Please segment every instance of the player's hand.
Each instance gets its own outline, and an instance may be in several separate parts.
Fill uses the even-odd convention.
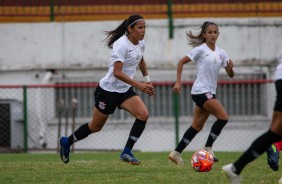
[[[150,83],[146,83],[140,82],[137,87],[137,89],[138,89],[143,92],[149,95],[150,96],[154,95],[155,94],[155,90],[152,84]]]
[[[150,92],[149,96],[154,96],[155,94],[155,89],[151,82],[149,82],[145,83],[150,85],[151,92],[150,90]]]
[[[230,60],[228,61],[227,62],[227,67],[228,69],[232,69],[234,65],[232,61]]]
[[[181,92],[180,93],[181,89],[181,84],[177,82],[176,82],[172,89],[172,93],[173,92],[177,94],[180,94]]]

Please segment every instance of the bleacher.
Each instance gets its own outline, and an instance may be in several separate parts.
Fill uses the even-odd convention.
[[[219,0],[215,1],[203,0],[150,0],[141,0],[131,1],[121,0],[117,1],[113,0],[82,0],[78,1],[72,0],[24,0],[0,0],[0,22],[37,22],[60,21],[86,21],[109,20],[116,20],[123,19],[129,15],[135,13],[142,14],[146,19],[167,18],[171,10],[173,18],[216,17],[282,17],[282,0]]]

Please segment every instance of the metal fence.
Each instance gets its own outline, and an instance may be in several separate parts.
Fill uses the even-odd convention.
[[[89,121],[92,115],[93,102],[93,93],[97,84],[93,83],[59,83],[50,85],[32,85],[22,86],[0,85],[0,151],[22,151],[45,150],[57,150],[57,139],[62,135],[68,135],[80,125]],[[215,144],[215,150],[232,151],[244,150],[255,137],[268,128],[272,113],[274,99],[276,94],[273,81],[267,80],[264,74],[258,74],[251,78],[240,80],[220,80],[218,88],[217,97],[225,107],[230,116],[230,121]],[[154,82],[156,93],[156,97],[150,97],[137,91],[149,109],[150,116],[144,133],[134,148],[143,151],[168,151],[173,149],[176,143],[191,123],[194,105],[190,96],[190,90],[193,82],[183,82],[183,91],[181,95],[177,96],[173,96],[171,92],[172,82]],[[118,150],[122,149],[127,139],[128,134],[134,120],[131,115],[125,111],[117,109],[110,118],[101,132],[91,135],[86,139],[75,144],[75,150]],[[204,128],[196,137],[189,147],[190,150],[196,150],[201,148],[204,144],[211,126],[215,119],[210,117]]]
[[[104,20],[112,20],[123,19],[129,15],[135,13],[141,14],[146,18],[171,18],[172,15],[175,18],[209,17],[281,17],[282,15],[282,0],[232,0],[218,0],[214,1],[208,0],[156,0],[152,1],[148,0],[137,1],[115,0],[82,0],[78,1],[72,0],[27,0],[23,1],[15,0],[1,0],[0,5],[0,22],[37,22],[60,21],[81,21]]]

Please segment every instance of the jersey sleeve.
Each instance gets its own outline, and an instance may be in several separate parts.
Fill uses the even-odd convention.
[[[201,46],[199,47],[197,47],[193,48],[190,52],[189,51],[187,55],[191,60],[196,61],[199,57],[200,59],[200,57],[204,52]]]
[[[116,45],[114,42],[113,47],[113,48],[111,56],[111,61],[114,62],[118,61],[125,62],[126,55],[127,53],[127,47],[123,45],[118,43]]]

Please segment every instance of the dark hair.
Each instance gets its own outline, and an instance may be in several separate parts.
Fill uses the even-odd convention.
[[[206,42],[206,40],[203,35],[206,31],[208,26],[213,25],[217,26],[218,28],[218,25],[216,23],[212,22],[204,22],[200,28],[201,30],[197,35],[193,35],[191,31],[190,31],[187,33],[186,33],[189,44],[190,45],[193,47],[196,47]]]
[[[133,28],[136,23],[135,21],[139,19],[144,19],[141,15],[135,14],[130,16],[129,17],[129,18],[124,20],[116,29],[109,31],[105,31],[105,33],[107,36],[104,41],[106,42],[107,47],[111,49],[113,45],[114,42],[126,33],[127,35],[128,33],[128,26],[132,27]]]

